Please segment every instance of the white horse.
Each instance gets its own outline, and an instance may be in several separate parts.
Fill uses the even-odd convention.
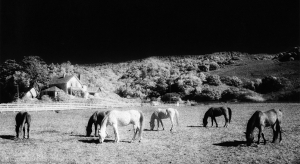
[[[126,126],[133,123],[134,135],[131,142],[132,142],[135,140],[137,132],[139,131],[139,137],[141,142],[142,138],[143,126],[144,118],[143,113],[139,111],[135,110],[121,111],[117,110],[113,110],[105,116],[101,123],[101,127],[99,131],[99,142],[102,144],[106,136],[106,129],[108,125],[114,126],[113,127],[115,135],[115,142],[119,142],[119,139],[118,126]]]
[[[154,111],[151,117],[150,124],[151,130],[153,130],[155,126],[155,123],[154,122],[156,118],[157,122],[157,131],[159,127],[159,122],[160,122],[163,128],[164,131],[164,127],[163,124],[162,119],[170,118],[172,126],[170,130],[171,131],[173,130],[174,122],[173,124],[174,120],[174,117],[176,117],[177,125],[179,125],[179,121],[178,120],[179,114],[177,110],[173,108],[169,108],[165,109],[158,109]]]

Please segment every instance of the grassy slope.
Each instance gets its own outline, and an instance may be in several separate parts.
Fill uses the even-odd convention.
[[[300,144],[298,140],[300,136],[299,121],[299,104],[225,104],[233,109],[232,123],[226,128],[202,128],[201,121],[206,110],[211,106],[218,106],[221,104],[215,104],[194,106],[178,107],[180,126],[175,128],[176,132],[172,134],[169,131],[171,125],[169,119],[163,120],[166,131],[147,131],[149,128],[149,120],[154,108],[150,107],[136,108],[143,111],[145,116],[145,124],[144,139],[142,143],[127,143],[133,136],[132,126],[119,128],[121,142],[117,144],[111,142],[114,135],[111,127],[108,128],[108,133],[113,136],[108,138],[104,144],[98,144],[96,138],[88,137],[84,137],[85,131],[85,127],[89,117],[94,111],[78,110],[63,111],[56,113],[51,111],[35,112],[31,112],[32,118],[31,139],[20,141],[11,140],[14,134],[14,119],[15,113],[4,113],[0,114],[0,156],[0,163],[112,163],[228,163],[289,163],[296,162],[300,155]],[[284,114],[284,119],[282,125],[284,131],[283,136],[283,142],[280,144],[274,144],[270,143],[271,138],[271,129],[265,129],[265,136],[268,141],[266,145],[255,145],[246,148],[244,133],[247,121],[252,114],[257,110],[267,110],[273,108],[278,108],[282,110]],[[224,117],[218,117],[217,120],[220,126],[224,125]]]
[[[252,79],[261,78],[270,75],[280,77],[285,77],[290,79],[299,81],[300,74],[299,69],[300,71],[300,61],[279,62],[274,60],[256,60],[250,57],[242,57],[241,60],[237,60],[235,64],[228,66],[227,66],[216,71],[212,71],[211,73],[220,74],[218,75],[227,76],[237,76],[241,78],[245,78]]]

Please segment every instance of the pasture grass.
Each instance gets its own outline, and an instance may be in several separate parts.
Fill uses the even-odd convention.
[[[108,132],[109,136],[103,144],[99,144],[97,137],[85,137],[85,127],[89,118],[95,110],[75,110],[63,111],[56,113],[52,111],[30,112],[32,116],[31,138],[17,140],[13,138],[15,134],[14,129],[15,124],[14,119],[16,113],[6,112],[0,114],[0,163],[297,163],[300,159],[300,144],[299,140],[300,134],[300,104],[258,103],[247,103],[243,104],[213,104],[193,106],[187,106],[173,107],[179,110],[179,115],[180,126],[175,127],[175,132],[171,133],[169,130],[171,126],[170,120],[162,120],[165,126],[165,130],[153,131],[149,131],[149,119],[154,109],[159,107],[133,107],[144,112],[145,118],[143,137],[142,142],[129,143],[133,135],[132,126],[123,127],[119,128],[121,143],[114,143],[114,134],[112,128],[108,126]],[[247,122],[251,115],[257,110],[267,110],[273,108],[277,108],[282,110],[284,115],[282,124],[283,134],[283,142],[279,144],[269,143],[272,139],[272,132],[270,128],[264,130],[265,136],[268,141],[264,146],[261,139],[261,145],[246,146],[244,134]],[[219,105],[229,106],[233,111],[232,123],[227,128],[223,128],[224,122],[224,117],[217,117],[219,128],[213,127],[205,128],[201,126],[203,116],[207,109],[212,106],[221,106]],[[119,110],[133,109],[131,108],[123,108]],[[209,118],[209,126],[212,124]],[[257,140],[256,134],[254,139]]]

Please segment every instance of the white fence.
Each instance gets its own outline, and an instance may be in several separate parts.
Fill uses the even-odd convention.
[[[101,104],[97,104],[89,103],[91,104],[85,103],[44,103],[30,104],[26,103],[8,104],[0,104],[0,112],[11,111],[15,112],[18,111],[36,111],[55,110],[65,110],[84,109],[98,109],[113,108],[124,107],[137,106],[141,106],[141,104],[139,103],[124,103],[118,102],[120,103],[111,103]]]

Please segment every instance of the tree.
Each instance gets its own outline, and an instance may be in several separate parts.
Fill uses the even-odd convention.
[[[47,65],[39,56],[25,56],[21,63],[22,66],[24,71],[25,72],[27,73],[30,79],[30,82],[31,84],[36,83],[46,84],[50,79],[49,78],[49,74],[48,70]]]

